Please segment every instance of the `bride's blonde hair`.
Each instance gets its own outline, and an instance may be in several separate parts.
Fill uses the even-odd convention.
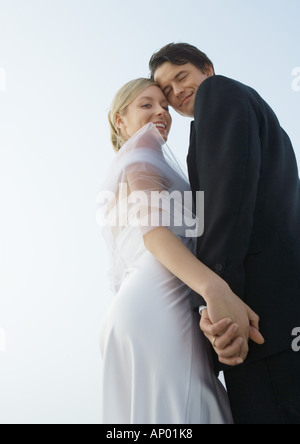
[[[110,110],[108,114],[108,118],[110,126],[111,136],[111,141],[114,149],[117,153],[126,141],[122,136],[119,129],[116,125],[116,116],[121,115],[125,113],[128,105],[143,91],[151,86],[159,86],[157,83],[150,79],[146,78],[140,78],[131,81],[124,85],[116,94],[112,102]]]

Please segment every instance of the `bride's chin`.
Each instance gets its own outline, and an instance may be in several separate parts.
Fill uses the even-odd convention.
[[[165,141],[166,142],[167,142],[169,135],[169,131],[167,131],[163,134],[162,135],[162,136]]]

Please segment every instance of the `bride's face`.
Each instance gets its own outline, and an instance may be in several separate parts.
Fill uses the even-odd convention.
[[[137,132],[141,128],[145,125],[151,122],[155,125],[166,142],[171,126],[172,120],[169,111],[168,103],[160,88],[156,86],[151,86],[146,89],[133,100],[128,106],[125,113],[121,115],[117,115],[116,124],[120,128],[122,136],[127,140]]]

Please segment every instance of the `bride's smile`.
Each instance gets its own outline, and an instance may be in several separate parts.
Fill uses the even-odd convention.
[[[140,94],[129,104],[124,112],[116,116],[116,124],[120,130],[124,140],[127,140],[141,128],[148,123],[153,123],[161,134],[165,141],[167,141],[168,136],[171,126],[172,120],[169,111],[168,103],[164,95],[158,86],[152,85]]]

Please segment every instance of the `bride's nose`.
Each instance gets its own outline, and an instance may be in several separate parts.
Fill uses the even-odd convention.
[[[166,114],[166,110],[161,106],[159,104],[156,111],[156,115],[159,116],[164,115]]]

